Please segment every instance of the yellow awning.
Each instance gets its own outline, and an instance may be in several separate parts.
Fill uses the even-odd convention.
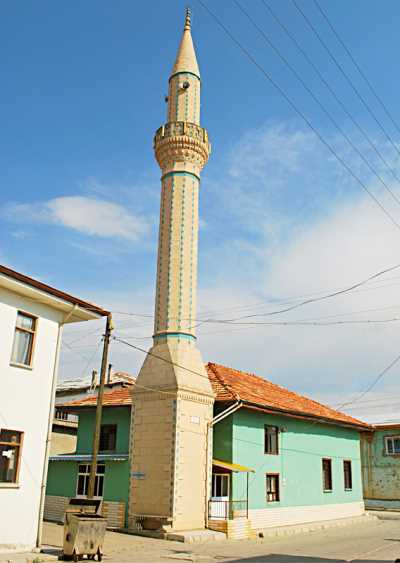
[[[255,472],[255,470],[251,468],[237,464],[232,463],[215,459],[213,459],[213,465],[221,468],[230,470],[234,472]]]

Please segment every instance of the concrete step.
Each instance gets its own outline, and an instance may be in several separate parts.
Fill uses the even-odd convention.
[[[375,515],[371,515],[369,512],[361,516],[332,520],[312,522],[308,523],[288,526],[265,528],[261,530],[257,530],[257,535],[262,538],[288,536],[291,535],[300,534],[340,527],[345,527],[353,525],[363,525],[376,523],[378,519]]]
[[[192,530],[176,532],[171,532],[167,533],[166,538],[167,540],[183,542],[184,543],[198,543],[218,541],[225,540],[226,536],[224,533],[211,530],[207,529],[208,530]]]

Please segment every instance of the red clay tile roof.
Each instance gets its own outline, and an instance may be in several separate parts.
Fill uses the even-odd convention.
[[[282,412],[293,416],[308,417],[324,420],[335,423],[349,425],[371,429],[370,425],[308,398],[298,394],[258,376],[214,363],[207,363],[206,369],[218,402],[230,402],[240,400],[250,408],[256,408],[273,412]],[[104,393],[103,406],[130,406],[132,402],[131,396],[132,384]],[[57,405],[58,408],[65,408],[66,410],[87,407],[95,407],[97,402],[97,394],[71,402]]]
[[[132,385],[126,385],[128,386],[115,389],[109,392],[104,393],[103,400],[103,407],[116,406],[129,406],[132,404],[131,393]],[[56,404],[57,408],[65,408],[65,410],[83,407],[95,407],[97,403],[97,394],[85,398],[62,404]]]
[[[289,390],[258,376],[213,363],[208,363],[206,367],[213,389],[216,394],[216,400],[221,402],[241,400],[246,404],[300,416],[314,417],[334,422],[369,428],[368,424]]]

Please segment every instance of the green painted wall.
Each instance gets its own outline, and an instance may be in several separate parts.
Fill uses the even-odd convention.
[[[102,416],[102,424],[118,424],[117,435],[116,453],[127,453],[129,449],[130,415],[130,407],[109,407],[103,409]],[[92,447],[93,435],[95,423],[95,409],[83,411],[79,414],[79,420],[77,442],[77,448],[76,452],[80,454],[87,454],[91,453]]]
[[[230,452],[225,443],[221,448],[220,441],[226,441],[228,429],[219,429],[217,423],[214,433],[214,457],[227,460],[253,468],[256,472],[249,475],[249,508],[268,508],[330,504],[362,501],[362,494],[359,433],[354,430],[328,425],[323,425],[282,416],[269,415],[241,409],[232,415],[232,459],[222,457],[224,452]],[[264,428],[266,424],[277,426],[286,430],[279,433],[279,455],[264,454]],[[266,503],[266,473],[280,473],[280,502]],[[232,477],[231,500],[242,500],[246,498],[246,475],[234,473]],[[322,469],[322,461],[324,457],[332,459],[333,492],[323,492]],[[344,459],[352,461],[353,491],[344,491],[343,463]]]
[[[76,489],[76,485],[77,463],[72,461],[61,462],[50,461],[48,471],[46,495],[65,496],[70,497],[75,496]]]
[[[105,475],[104,496],[104,500],[115,501],[124,501],[128,506],[129,488],[129,471],[130,473],[129,461],[121,461],[117,462],[105,462]]]
[[[50,461],[48,474],[46,494],[50,495],[72,497],[76,494],[77,477],[79,464],[86,462],[66,461]],[[128,460],[124,461],[105,461],[105,473],[103,497],[105,501],[124,501],[128,508],[129,484],[129,477],[130,469]],[[125,454],[129,453],[130,411],[130,407],[110,407],[103,409],[102,424],[117,424],[117,436],[116,453]],[[79,418],[77,444],[77,454],[91,454],[95,417],[95,409],[80,412]]]
[[[400,429],[393,429],[377,430],[372,433],[362,433],[362,456],[363,474],[364,494],[365,498],[383,500],[400,500],[400,455],[390,455],[386,454],[385,441],[385,437],[390,436],[400,436]]]
[[[213,458],[225,461],[232,462],[232,441],[233,423],[233,419],[232,415],[227,417],[213,427]]]
[[[46,494],[49,495],[73,497],[76,493],[77,479],[78,469],[79,463],[72,461],[51,461],[49,467]],[[129,472],[129,461],[105,461],[105,475],[103,497],[105,501],[123,501],[128,502]]]

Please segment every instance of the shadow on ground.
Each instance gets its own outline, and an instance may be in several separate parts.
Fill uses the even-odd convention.
[[[266,555],[254,556],[237,559],[221,558],[222,561],[226,561],[226,563],[349,563],[349,560],[343,559],[325,558],[306,556],[297,556],[282,554],[270,554]],[[374,560],[360,559],[355,559],[350,561],[353,563],[385,563],[389,562],[394,563],[392,559],[378,559]],[[399,558],[398,563],[400,563],[400,549],[399,552]],[[218,561],[219,557],[216,557],[215,560]]]

